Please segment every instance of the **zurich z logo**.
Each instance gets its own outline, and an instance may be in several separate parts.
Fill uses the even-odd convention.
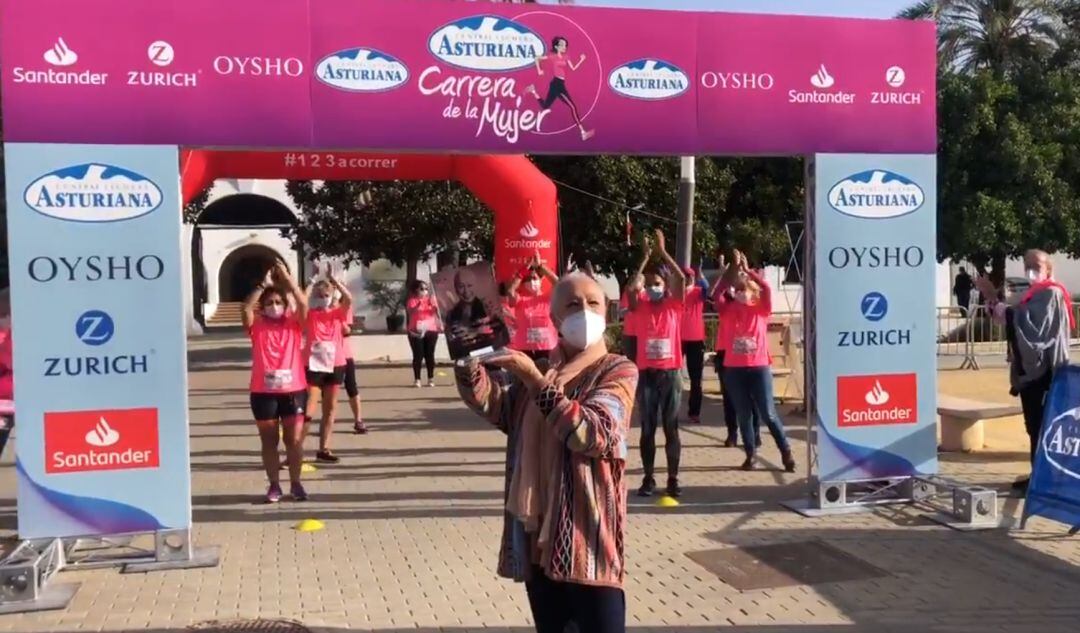
[[[881,320],[887,315],[888,309],[888,303],[886,297],[882,294],[878,292],[871,292],[864,296],[861,301],[861,312],[864,318],[872,322],[876,322]]]
[[[115,332],[115,327],[112,319],[107,313],[97,310],[92,310],[84,313],[77,319],[75,329],[78,339],[85,344],[92,346],[100,346],[111,340]]]

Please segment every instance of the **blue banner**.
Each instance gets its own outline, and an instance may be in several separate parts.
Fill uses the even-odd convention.
[[[1024,523],[1031,516],[1042,516],[1075,527],[1080,526],[1080,367],[1071,365],[1057,369],[1047,397],[1040,440],[1037,449],[1023,514]]]
[[[937,473],[935,273],[936,256],[936,160],[934,155],[816,155],[814,162],[814,260],[816,391],[818,477],[823,481],[858,480]]]
[[[9,144],[5,145],[17,432],[18,528],[21,538],[92,536],[190,527],[191,513],[185,326],[182,293],[178,152],[176,147]]]

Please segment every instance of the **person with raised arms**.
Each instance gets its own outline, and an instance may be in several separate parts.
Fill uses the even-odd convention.
[[[270,484],[265,497],[266,503],[276,503],[281,500],[279,441],[285,443],[291,495],[297,501],[307,500],[307,494],[301,482],[301,471],[303,460],[304,421],[307,395],[304,365],[303,332],[308,313],[307,298],[280,260],[248,297],[243,305],[242,320],[252,343],[252,368],[250,380],[250,404],[262,445],[262,460]],[[290,298],[295,308],[289,309]]]
[[[786,472],[795,472],[796,465],[774,399],[771,363],[767,340],[767,329],[772,310],[772,295],[770,287],[763,277],[749,267],[746,256],[735,250],[733,262],[724,273],[716,295],[718,313],[721,320],[726,320],[724,350],[724,378],[725,396],[731,396],[746,455],[741,470],[753,470],[757,446],[754,425],[755,414],[766,424],[781,453],[781,461]]]
[[[318,450],[315,457],[319,462],[336,463],[341,460],[330,448],[335,419],[336,401],[339,386],[344,382],[346,359],[345,343],[343,332],[352,318],[352,297],[350,292],[332,273],[328,263],[325,268],[324,276],[309,287],[309,309],[306,324],[306,374],[309,392],[309,417],[313,417],[316,399],[321,396],[321,416]],[[340,302],[335,308],[333,297],[335,290],[340,294]]]
[[[407,322],[407,333],[412,355],[412,364],[415,388],[421,388],[421,364],[426,364],[428,387],[434,387],[435,363],[435,353],[439,333],[442,329],[435,300],[431,295],[430,288],[426,282],[414,279],[406,304]]]
[[[684,311],[687,281],[678,265],[667,251],[662,231],[655,232],[657,253],[663,263],[663,268],[640,275],[631,282],[628,295],[630,309],[637,319],[637,341],[636,362],[640,375],[639,400],[641,424],[641,454],[644,472],[643,480],[638,492],[639,496],[651,496],[657,487],[654,475],[657,427],[663,427],[668,474],[666,491],[672,498],[682,495],[678,480],[681,451],[678,414],[681,403],[682,386],[681,369],[683,361],[680,340],[680,329]],[[642,270],[651,256],[652,250],[646,238],[644,245]]]
[[[510,283],[507,289],[508,304],[514,311],[515,335],[512,341],[513,349],[524,352],[534,360],[546,362],[549,354],[556,347],[558,333],[551,321],[550,312],[551,292],[544,292],[544,282],[554,285],[559,279],[542,262],[539,251],[537,251],[528,264]]]
[[[537,633],[563,633],[572,623],[580,633],[625,633],[625,533],[627,504],[625,482],[627,440],[638,374],[632,362],[608,351],[604,340],[606,297],[598,282],[578,272],[561,279],[552,291],[551,318],[560,335],[546,373],[525,353],[510,350],[481,364],[474,359],[456,369],[458,389],[466,405],[507,435],[507,456],[504,524],[498,564],[498,575],[525,583]]]

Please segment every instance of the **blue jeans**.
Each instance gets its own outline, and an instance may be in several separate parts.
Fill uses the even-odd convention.
[[[766,424],[778,448],[785,453],[791,450],[782,423],[775,406],[771,368],[765,367],[742,367],[726,368],[724,385],[732,399],[739,428],[744,438],[754,438],[754,423],[755,415]],[[755,443],[743,441],[746,455],[751,458],[755,453]]]

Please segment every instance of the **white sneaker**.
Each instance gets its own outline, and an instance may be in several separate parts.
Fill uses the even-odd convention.
[[[432,379],[427,382],[427,386],[430,388],[436,387],[435,381]]]
[[[414,387],[417,388],[421,388],[422,385],[420,380],[416,380],[414,383]]]

